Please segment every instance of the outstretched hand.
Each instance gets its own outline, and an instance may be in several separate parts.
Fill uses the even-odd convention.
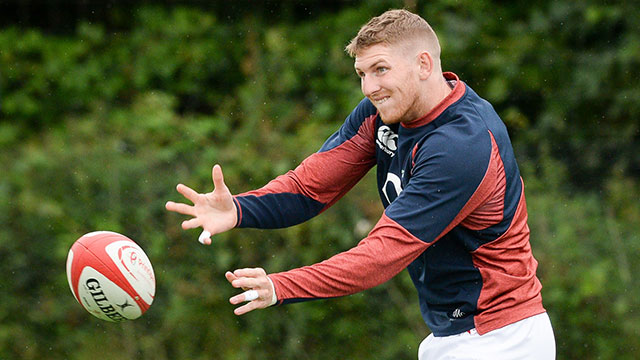
[[[272,282],[268,277],[264,269],[260,268],[249,268],[245,269],[239,269],[232,272],[228,271],[225,275],[230,284],[235,288],[240,288],[246,291],[242,293],[229,298],[230,304],[237,305],[243,302],[248,302],[234,310],[235,315],[241,315],[257,309],[265,308],[275,304],[277,300]]]
[[[168,201],[165,206],[167,210],[194,217],[181,223],[184,230],[200,227],[204,228],[199,240],[204,244],[211,245],[211,235],[218,234],[234,228],[237,222],[237,210],[232,195],[224,182],[223,174],[220,165],[215,165],[212,170],[212,176],[214,187],[212,192],[201,194],[182,184],[178,184],[176,188],[178,192],[193,203],[193,205]]]

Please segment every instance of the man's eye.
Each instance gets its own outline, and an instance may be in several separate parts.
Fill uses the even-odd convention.
[[[378,74],[380,74],[384,73],[388,71],[388,68],[384,67],[378,67],[376,70]]]

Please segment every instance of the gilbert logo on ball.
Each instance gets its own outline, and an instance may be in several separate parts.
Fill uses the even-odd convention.
[[[118,233],[107,231],[98,231],[86,234],[79,238],[72,246],[67,257],[66,270],[70,288],[77,301],[91,314],[101,319],[116,322],[135,319],[141,316],[152,304],[155,294],[155,277],[151,263],[142,249],[133,241],[125,236]]]

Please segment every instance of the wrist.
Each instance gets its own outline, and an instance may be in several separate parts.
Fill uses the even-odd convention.
[[[272,294],[272,298],[268,306],[272,306],[276,304],[277,302],[277,296],[275,291],[275,287],[272,281],[268,275],[267,278],[268,279],[271,286]]]
[[[234,227],[235,228],[239,227],[242,220],[242,212],[239,201],[237,200],[236,196],[233,196],[233,202],[235,206],[236,216],[236,221]]]

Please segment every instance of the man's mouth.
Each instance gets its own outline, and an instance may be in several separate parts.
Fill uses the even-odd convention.
[[[373,99],[375,105],[380,105],[386,102],[390,97],[388,96],[377,99]]]

